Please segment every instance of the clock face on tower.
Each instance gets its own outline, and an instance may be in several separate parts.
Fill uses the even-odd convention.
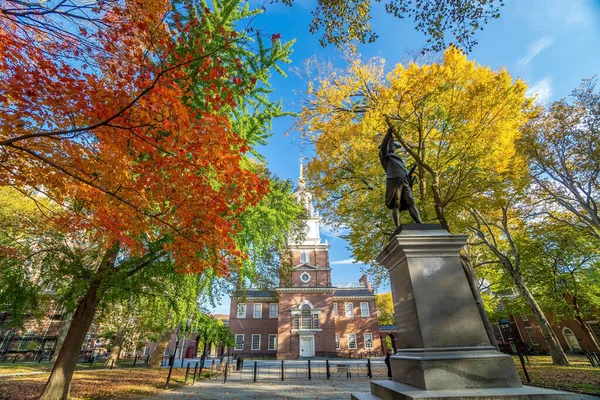
[[[311,277],[309,273],[305,272],[300,275],[300,280],[305,283],[309,282]]]

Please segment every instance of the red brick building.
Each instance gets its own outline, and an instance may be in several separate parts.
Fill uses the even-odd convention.
[[[306,189],[301,167],[300,177],[296,194],[298,201],[305,205],[309,213],[306,236],[303,242],[291,244],[293,267],[290,280],[271,290],[248,289],[244,297],[233,295],[231,303],[229,327],[236,340],[236,346],[231,350],[234,354],[265,353],[281,358],[290,358],[322,356],[356,356],[382,353],[374,294],[369,288],[364,275],[358,283],[348,284],[335,284],[331,282],[331,267],[329,261],[329,245],[320,238],[320,225],[321,218],[312,206],[312,196]]]

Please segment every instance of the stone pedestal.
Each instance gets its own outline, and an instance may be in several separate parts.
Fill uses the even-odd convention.
[[[383,393],[376,389],[384,382],[372,382],[378,386],[372,386],[372,398],[401,399],[410,398],[399,392],[395,395],[390,394],[396,389],[414,394],[419,390],[419,398],[429,398],[427,392],[435,398],[445,397],[442,393],[459,391],[459,397],[480,398],[495,398],[494,392],[502,389],[511,390],[516,399],[524,397],[529,388],[523,388],[513,361],[509,355],[498,352],[490,343],[461,264],[459,253],[466,242],[468,235],[452,235],[437,225],[410,224],[402,226],[377,258],[378,262],[389,270],[396,322],[398,351],[391,357],[392,380]],[[378,397],[385,392],[386,397]]]

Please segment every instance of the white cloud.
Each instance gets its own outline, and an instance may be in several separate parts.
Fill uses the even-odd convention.
[[[527,93],[528,96],[536,96],[536,101],[540,103],[546,103],[551,100],[552,94],[552,79],[549,77],[547,77],[537,82],[528,88]]]
[[[529,51],[527,55],[521,59],[517,62],[522,65],[526,65],[530,62],[542,51],[550,46],[554,42],[554,37],[546,36],[532,43],[529,47]]]
[[[329,224],[326,220],[322,220],[320,224],[320,232],[325,235],[331,238],[340,238],[341,236],[349,233],[349,228],[343,225],[339,227]]]
[[[330,262],[330,265],[347,265],[356,263],[356,260],[352,258],[348,259],[347,259],[335,261]]]

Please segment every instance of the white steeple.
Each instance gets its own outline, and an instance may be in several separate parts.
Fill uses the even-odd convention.
[[[316,210],[314,210],[313,203],[313,197],[306,187],[306,180],[304,176],[304,171],[303,160],[301,157],[300,162],[300,173],[298,181],[298,187],[296,191],[296,198],[297,202],[304,205],[308,213],[307,227],[306,236],[302,245],[312,245],[321,244],[320,235],[320,228],[319,226],[321,218]]]

